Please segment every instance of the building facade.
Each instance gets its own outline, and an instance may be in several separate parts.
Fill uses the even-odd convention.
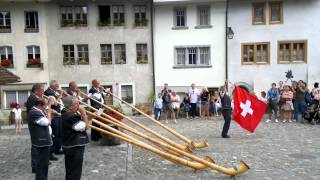
[[[320,54],[316,47],[320,39],[319,32],[320,24],[313,20],[319,15],[320,1],[314,0],[307,1],[297,0],[268,1],[266,0],[258,1],[246,0],[241,1],[231,0],[229,11],[229,21],[228,25],[234,30],[234,38],[228,41],[228,76],[231,81],[246,85],[251,88],[259,95],[262,90],[266,91],[270,88],[272,82],[286,81],[285,72],[292,69],[294,80],[302,80],[307,81],[310,85],[320,80],[320,69],[318,68],[320,64]]]
[[[0,2],[0,52],[2,65],[20,77],[22,82],[1,87],[1,104],[3,109],[8,109],[11,101],[16,101],[23,105],[29,93],[33,83],[47,83],[51,80],[57,80],[63,88],[68,86],[69,81],[76,81],[83,91],[88,91],[93,78],[100,80],[102,85],[112,89],[114,94],[131,103],[145,103],[153,92],[153,69],[151,27],[151,14],[152,0],[141,0],[129,1],[121,0],[117,1],[101,0],[60,1],[56,0],[32,1],[16,0]]]
[[[171,89],[181,93],[186,92],[190,87],[191,83],[195,83],[197,87],[207,86],[210,88],[215,88],[224,84],[225,76],[225,8],[226,4],[225,1],[207,0],[209,1],[178,1],[156,0],[154,3],[154,39],[155,81],[156,91],[159,92],[163,87],[164,83],[168,83]]]

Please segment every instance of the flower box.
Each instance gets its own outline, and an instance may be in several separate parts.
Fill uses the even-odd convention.
[[[105,21],[99,21],[98,24],[99,27],[111,26],[111,21],[109,20]]]
[[[136,18],[134,25],[134,26],[139,27],[143,26],[147,26],[148,22],[148,20],[147,19],[137,20]]]
[[[43,70],[43,62],[42,64],[40,59],[29,59],[27,65],[28,68],[42,68]]]
[[[89,64],[89,60],[81,59],[79,59],[78,64],[81,65],[88,65]]]
[[[13,65],[12,60],[8,59],[2,59],[1,62],[1,66],[8,68],[13,68]]]
[[[0,33],[11,33],[11,27],[2,27],[4,28],[0,28]]]

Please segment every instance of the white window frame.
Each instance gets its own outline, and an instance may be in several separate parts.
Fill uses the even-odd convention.
[[[197,17],[198,21],[198,26],[210,26],[211,24],[211,16],[210,18],[211,13],[211,9],[210,5],[201,5],[197,7],[197,11],[198,19]],[[208,20],[207,24],[201,24],[201,11],[202,9],[206,9],[207,11],[207,22]]]
[[[119,83],[118,90],[119,97],[122,99],[122,94],[121,89],[122,91],[121,87],[127,85],[131,85],[132,87],[132,89],[133,93],[132,91],[133,97],[132,105],[135,105],[136,103],[136,97],[135,88],[135,84],[133,83]]]
[[[33,17],[36,19],[34,19],[36,24],[35,23],[36,27],[33,29],[39,29],[39,12],[35,10],[31,10],[29,11],[25,11],[24,15],[25,13],[25,23],[24,21],[25,25],[25,29],[30,29],[30,28],[26,26],[30,26],[30,21],[28,25],[27,23],[27,13],[36,13],[37,17],[36,15],[37,18]]]
[[[174,14],[172,15],[174,15],[173,20],[174,18],[174,28],[187,28],[187,8],[185,7],[174,7],[174,11],[173,9]],[[185,13],[183,14],[184,20],[184,26],[178,26],[177,22],[178,16],[177,12],[179,11],[183,11]],[[178,15],[181,16],[183,15]]]
[[[114,49],[113,44],[109,43],[104,43],[100,44],[100,64],[103,65],[110,65],[115,64],[114,60],[114,56],[113,58],[115,52],[113,52]],[[106,64],[108,63],[102,64],[102,58],[108,58],[108,55],[107,56],[107,57],[103,57],[102,54],[103,53],[102,49],[102,45],[105,45],[106,48],[109,44],[111,48],[111,64]],[[110,52],[106,50],[106,51],[103,52],[108,54],[108,52]]]
[[[11,29],[12,21],[11,15],[10,11],[0,11],[0,14],[1,12],[4,17],[3,18],[3,24],[0,24],[0,26],[4,27],[8,27],[8,25],[6,23],[6,19],[8,19],[9,19],[10,23],[10,26],[9,26]],[[10,17],[8,18],[7,15],[8,14],[4,15],[4,13],[8,13],[10,14]]]
[[[40,62],[41,60],[41,53],[42,55],[40,46],[36,45],[28,45],[26,46],[27,52],[27,57],[29,55],[28,48],[28,47],[32,47],[32,55],[34,60],[35,58],[36,52],[35,54],[36,50],[35,52],[35,47],[38,47],[39,48],[40,58]],[[29,60],[28,58],[27,60]]]
[[[210,45],[202,45],[200,46],[175,46],[174,49],[174,67],[188,68],[197,67],[210,67],[212,66],[212,62],[211,47]],[[200,48],[208,48],[208,55],[209,59],[208,60],[209,64],[200,64]],[[197,60],[196,64],[189,64],[189,57],[188,50],[190,48],[197,48],[197,52],[196,56]],[[185,63],[183,64],[178,64],[177,53],[176,49],[185,49]]]
[[[15,96],[16,102],[20,102],[19,101],[18,91],[26,91],[28,92],[28,96],[32,95],[31,94],[31,90],[5,90],[3,91],[4,95],[4,100],[3,98],[4,105],[4,109],[11,109],[11,107],[7,107],[6,104],[7,106],[7,98],[6,100],[7,96],[7,91],[15,91],[16,95]],[[20,106],[22,109],[25,108],[23,104],[22,106],[20,103]]]

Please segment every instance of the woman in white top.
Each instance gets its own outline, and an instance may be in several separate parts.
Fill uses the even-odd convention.
[[[16,107],[13,108],[12,112],[14,112],[15,126],[16,134],[21,133],[22,118],[21,113],[22,111],[19,104],[17,104]]]

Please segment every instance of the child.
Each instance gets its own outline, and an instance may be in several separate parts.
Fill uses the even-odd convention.
[[[17,133],[21,134],[22,116],[21,118],[21,109],[19,104],[18,104],[13,108],[12,112],[14,112],[15,126],[16,134],[19,134]]]
[[[284,90],[281,96],[284,101],[284,104],[282,104],[281,109],[283,110],[284,114],[284,118],[283,122],[289,121],[287,122],[292,122],[291,117],[292,119],[292,114],[291,114],[294,109],[292,101],[293,97],[293,94],[288,85],[285,85],[284,88]]]
[[[182,101],[184,111],[186,114],[186,118],[188,119],[189,118],[190,104],[190,99],[188,93],[186,93],[185,98],[184,96],[183,103]]]
[[[161,112],[163,105],[163,101],[161,93],[159,93],[157,98],[156,99],[154,103],[154,111],[155,119],[158,120],[160,119]]]

